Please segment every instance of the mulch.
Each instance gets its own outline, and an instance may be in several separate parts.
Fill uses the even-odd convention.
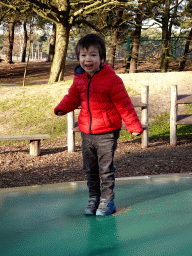
[[[58,140],[50,142],[42,142],[42,152],[40,156],[34,157],[29,154],[29,145],[22,143],[15,145],[0,146],[0,164],[1,168],[0,177],[0,187],[5,188],[25,186],[36,185],[60,183],[64,182],[81,181],[86,180],[86,177],[82,169],[82,161],[81,142],[76,142],[76,151],[72,153],[68,153],[66,140]],[[116,178],[124,177],[143,176],[179,173],[192,173],[192,137],[187,137],[178,140],[178,145],[175,147],[169,146],[169,139],[151,139],[148,148],[142,150],[140,139],[135,139],[128,141],[118,141],[118,147],[115,156]]]

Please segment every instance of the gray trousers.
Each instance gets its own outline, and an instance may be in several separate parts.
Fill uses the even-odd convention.
[[[87,184],[89,191],[89,197],[95,196],[99,198],[101,197],[110,201],[114,199],[115,174],[114,159],[114,154],[117,147],[117,138],[118,140],[120,130],[116,130],[108,133],[96,135],[94,134],[89,134],[81,133],[82,139],[83,168],[86,174],[87,178]]]

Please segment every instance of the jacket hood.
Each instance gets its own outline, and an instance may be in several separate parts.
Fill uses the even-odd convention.
[[[100,69],[97,73],[96,71],[97,75],[98,73],[102,75],[103,71],[105,73],[106,71],[110,73],[114,73],[115,74],[114,70],[113,69],[110,65],[103,63],[102,63],[100,67]],[[84,75],[88,76],[88,74],[79,64],[74,70],[74,75]]]
[[[74,70],[74,74],[76,75],[80,75],[85,73],[85,71],[79,64]]]

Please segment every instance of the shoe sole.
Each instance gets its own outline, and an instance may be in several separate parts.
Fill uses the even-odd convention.
[[[96,212],[94,213],[90,211],[85,211],[84,214],[87,215],[96,215]]]
[[[115,205],[110,212],[102,212],[98,210],[97,212],[96,210],[96,215],[99,216],[108,216],[114,213],[115,213],[116,209]]]

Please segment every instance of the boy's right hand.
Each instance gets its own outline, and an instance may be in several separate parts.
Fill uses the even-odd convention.
[[[60,116],[64,114],[63,113],[61,110],[57,110],[56,113],[56,115]]]
[[[133,132],[132,134],[133,136],[137,136],[141,135],[141,133]]]

